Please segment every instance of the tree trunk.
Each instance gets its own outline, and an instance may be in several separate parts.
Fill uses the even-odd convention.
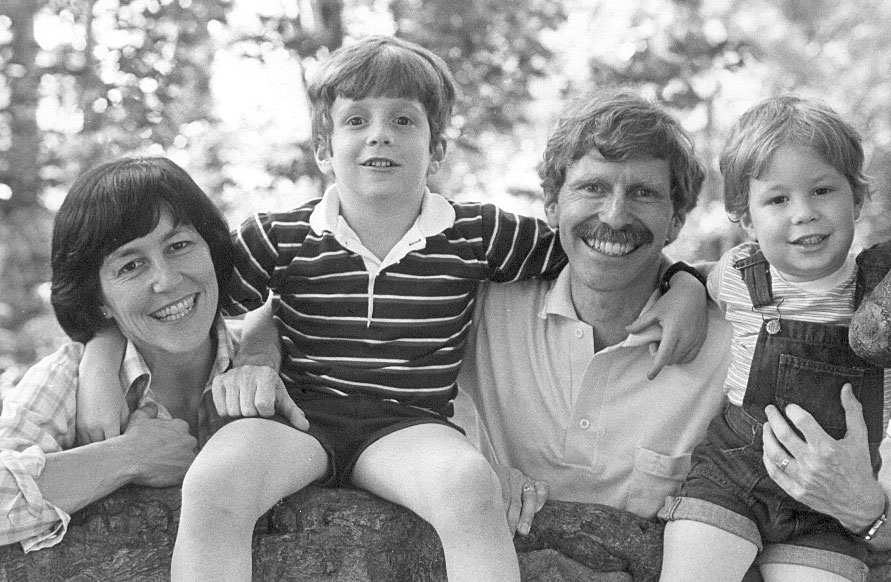
[[[12,208],[38,205],[41,186],[39,170],[40,148],[40,132],[37,124],[36,113],[39,100],[39,88],[40,76],[36,66],[38,47],[34,37],[34,17],[44,2],[36,0],[4,0],[0,14],[5,14],[11,21],[12,42],[10,46],[11,57],[6,64],[4,72],[10,91],[10,99],[8,109],[11,137],[9,150],[3,153],[4,162],[0,168],[0,182],[10,186],[13,195],[7,200],[0,200],[0,210],[8,211]]]
[[[34,19],[44,2],[33,0],[3,0],[0,11],[11,20],[12,39],[9,48],[10,57],[3,67],[10,93],[9,105],[6,111],[10,133],[10,147],[0,158],[0,183],[9,186],[11,196],[0,201],[0,333],[0,353],[11,354],[16,361],[30,361],[35,357],[34,337],[17,333],[23,325],[36,315],[45,312],[45,306],[37,292],[38,286],[49,279],[49,238],[52,218],[40,200],[43,183],[40,175],[41,135],[36,116],[39,99],[40,76],[36,66],[38,48],[34,36]]]

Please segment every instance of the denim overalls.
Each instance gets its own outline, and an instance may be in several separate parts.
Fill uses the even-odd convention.
[[[839,399],[843,383],[851,383],[856,396],[863,406],[874,473],[878,472],[881,461],[877,450],[883,434],[884,371],[860,358],[848,346],[848,327],[783,319],[781,302],[775,303],[772,297],[769,264],[760,250],[734,264],[745,281],[754,307],[763,314],[764,322],[759,333],[742,407],[730,404],[708,427],[706,440],[694,450],[691,470],[677,499],[690,498],[711,502],[755,523],[763,544],[785,543],[846,554],[864,562],[867,554],[867,543],[845,529],[836,519],[816,512],[792,498],[771,479],[763,463],[762,425],[767,419],[763,408],[772,403],[782,412],[788,404],[795,403],[808,411],[832,438],[841,439],[846,433],[845,413]],[[858,273],[856,302],[863,297],[862,278]],[[676,506],[665,510],[669,519],[677,519]],[[713,524],[720,526],[721,518]]]
[[[877,448],[883,437],[884,370],[859,358],[848,345],[848,327],[782,319],[781,306],[775,308],[777,319],[766,313],[758,338],[742,407],[759,425],[767,421],[763,408],[772,403],[782,412],[788,404],[795,403],[808,411],[828,434],[838,440],[846,434],[845,412],[839,399],[843,383],[851,383],[854,394],[861,403],[873,456],[874,471],[878,472],[880,461]],[[764,308],[774,303],[771,293],[769,264],[759,250],[751,256],[736,262],[735,266],[741,273],[755,308]]]

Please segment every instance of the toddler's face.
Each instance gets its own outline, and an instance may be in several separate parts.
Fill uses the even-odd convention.
[[[372,198],[380,200],[419,199],[425,190],[427,176],[437,170],[445,151],[444,141],[431,151],[429,124],[425,107],[415,99],[384,97],[371,97],[355,100],[337,96],[331,109],[332,129],[327,146],[319,146],[315,153],[321,170],[334,174],[342,201]]]
[[[814,150],[802,146],[783,145],[774,152],[761,174],[750,182],[748,210],[741,220],[742,225],[753,239],[757,240],[766,258],[791,281],[812,281],[830,275],[843,265],[852,243],[854,234],[854,223],[859,215],[860,205],[855,203],[854,194],[847,179]]]

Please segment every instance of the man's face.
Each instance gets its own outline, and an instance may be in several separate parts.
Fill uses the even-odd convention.
[[[545,208],[550,225],[559,229],[560,239],[570,261],[573,293],[578,294],[580,284],[595,291],[617,291],[647,284],[650,291],[658,274],[663,247],[677,236],[684,221],[675,216],[670,194],[670,169],[667,161],[650,157],[642,157],[621,161],[608,161],[595,149],[572,164],[555,202]]]

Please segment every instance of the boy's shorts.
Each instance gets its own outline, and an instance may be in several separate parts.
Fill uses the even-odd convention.
[[[694,449],[691,469],[677,498],[669,498],[658,516],[665,520],[690,520],[702,522],[732,533],[755,544],[760,552],[755,564],[779,563],[808,566],[825,570],[855,581],[866,581],[869,572],[865,562],[868,551],[868,544],[843,527],[836,519],[813,510],[792,498],[772,480],[763,464],[762,425],[741,407],[728,404],[723,413],[714,419],[709,427],[706,440]]]
[[[344,397],[322,395],[294,400],[304,413],[310,425],[306,433],[317,439],[329,456],[329,474],[316,484],[331,487],[351,486],[351,475],[356,462],[366,448],[386,435],[411,426],[428,423],[445,425],[465,434],[464,430],[449,421],[446,417],[424,409],[392,401],[361,395],[353,395]],[[278,415],[273,420],[290,425],[288,421]]]

